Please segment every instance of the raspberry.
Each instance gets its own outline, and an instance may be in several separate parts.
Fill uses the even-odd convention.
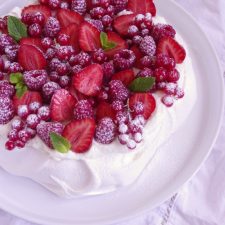
[[[24,130],[20,130],[18,133],[18,136],[19,140],[26,143],[31,137],[29,133],[28,134],[27,130],[23,129]]]
[[[154,67],[155,63],[155,57],[147,56],[143,56],[145,57],[142,57],[140,61],[143,66],[144,67],[148,67],[149,68]]]
[[[58,9],[60,7],[61,1],[62,0],[48,0],[48,6],[52,9]]]
[[[166,87],[166,82],[158,82],[156,85],[159,90],[164,90]]]
[[[21,18],[22,22],[27,25],[33,24],[32,23],[32,15],[29,13],[25,13],[27,14],[23,14]]]
[[[96,19],[100,19],[106,14],[106,10],[104,8],[100,7],[96,7],[91,10],[90,11],[91,18]]]
[[[110,97],[114,100],[119,100],[123,102],[124,102],[128,99],[129,95],[129,91],[128,90],[120,80],[112,80],[109,84],[109,89]]]
[[[134,118],[133,122],[138,125],[144,127],[144,126],[146,122],[143,116],[142,115],[138,115]]]
[[[70,8],[70,4],[67,2],[61,2],[60,7],[60,8],[65,9],[69,9]]]
[[[128,140],[129,142],[129,135],[127,134],[122,134],[118,136],[118,141],[119,139],[120,144],[124,145],[127,144]]]
[[[68,67],[66,63],[61,63],[57,65],[56,72],[59,74],[57,75],[63,76],[67,74],[68,72]]]
[[[32,15],[31,19],[32,23],[34,23],[38,24],[42,26],[44,25],[45,19],[44,15],[40,12],[36,12],[36,13]]]
[[[107,117],[104,118],[100,120],[96,129],[95,136],[95,140],[100,143],[103,144],[109,144],[115,139],[116,133],[116,127],[112,119]]]
[[[110,0],[93,0],[92,2],[92,6],[96,7],[99,6],[105,8],[107,8],[109,6],[110,2]]]
[[[70,41],[70,36],[66,34],[59,34],[57,38],[58,43],[63,46],[68,45]]]
[[[48,101],[50,101],[52,97],[55,92],[56,91],[62,88],[60,86],[59,84],[55,82],[50,81],[46,83],[45,83],[42,88],[42,94],[45,100],[46,99]]]
[[[122,124],[119,124],[118,130],[120,134],[126,134],[128,131],[128,126],[124,123],[120,123]]]
[[[32,114],[28,115],[28,116],[26,120],[26,123],[29,128],[34,129],[35,129],[40,122],[40,121],[39,117],[35,114]]]
[[[63,60],[67,60],[71,57],[74,52],[73,48],[71,47],[73,46],[60,46],[57,50],[57,55],[58,59]]]
[[[10,151],[14,149],[15,147],[15,145],[13,141],[7,141],[5,144],[5,148]]]
[[[135,35],[132,40],[132,41],[135,45],[139,45],[141,42],[143,38],[139,35]]]
[[[17,57],[19,46],[17,45],[13,45],[11,46],[6,46],[5,49],[5,54],[10,61],[15,61]]]
[[[143,103],[138,101],[138,102],[135,103],[130,110],[132,111],[132,113],[134,116],[141,115],[144,113],[144,104]]]
[[[18,130],[14,129],[10,131],[7,136],[10,141],[16,141],[18,138]]]
[[[76,65],[72,67],[72,71],[74,75],[75,74],[79,73],[82,69],[83,68],[79,65]]]
[[[12,121],[11,127],[13,130],[17,130],[18,131],[24,128],[24,124],[22,120],[18,119],[16,119]]]
[[[148,29],[144,29],[140,31],[142,32],[141,33],[142,37],[148,36],[150,32],[149,31]]]
[[[115,72],[114,66],[112,62],[106,62],[102,64],[102,67],[104,76],[104,80],[105,82],[109,82],[109,79],[110,81],[112,76]]]
[[[128,1],[129,0],[112,0],[112,6],[113,4],[115,8],[115,12],[118,13],[126,9]]]
[[[30,25],[28,29],[28,32],[31,37],[40,37],[42,32],[42,29],[40,25],[36,23],[35,23],[31,25]]]
[[[10,46],[15,44],[14,41],[11,36],[10,36],[6,34],[1,34],[0,37],[0,54],[1,52],[4,53],[5,47]]]
[[[13,103],[10,98],[3,96],[1,96],[0,99],[0,123],[1,125],[6,124],[14,117],[15,111],[14,113],[14,108]]]
[[[166,81],[167,77],[167,72],[164,68],[160,67],[161,68],[156,68],[154,71],[154,77],[156,78],[156,82],[161,82]]]
[[[136,57],[133,51],[127,49],[123,49],[125,50],[122,50],[118,53],[114,55],[114,60],[113,58],[114,65],[117,70],[123,70],[131,68],[134,64],[136,59]]]
[[[136,147],[136,142],[134,140],[130,139],[127,141],[127,147],[131,150],[135,149]]]
[[[59,82],[59,83],[62,88],[65,88],[69,86],[70,82],[70,77],[65,75],[66,76],[61,76]]]
[[[44,27],[44,32],[47,37],[56,37],[60,30],[60,25],[59,21],[55,18],[53,17],[49,17]]]
[[[180,99],[184,97],[184,93],[185,94],[183,89],[179,87],[177,87],[175,93],[175,97],[178,99]]]
[[[135,133],[133,136],[133,138],[136,143],[140,143],[143,139],[143,137],[141,133]]]
[[[84,52],[80,52],[79,54],[75,56],[77,64],[81,65],[82,67],[86,67],[86,66],[90,65],[91,61],[91,57],[88,53]]]
[[[48,48],[45,54],[45,58],[48,60],[52,60],[56,55],[56,49],[52,48]]]
[[[2,31],[6,29],[7,29],[7,23],[4,19],[0,18],[0,30]]]
[[[54,42],[53,39],[49,38],[50,37],[46,37],[41,40],[42,47],[46,50],[54,46]]]
[[[148,30],[150,30],[152,27],[152,17],[151,13],[147,13],[145,14],[144,23],[145,25]]]
[[[87,100],[80,100],[80,102],[79,100],[75,106],[74,111],[74,118],[79,120],[87,118],[93,118],[94,116],[94,112],[92,107],[89,101]]]
[[[23,69],[18,62],[14,62],[10,64],[8,68],[8,72],[11,73],[15,73],[24,71],[23,70]]]
[[[151,36],[145,36],[142,40],[139,46],[141,52],[146,55],[150,56],[154,56],[156,52],[156,44],[154,40]]]
[[[119,111],[118,113],[117,111],[116,118],[116,123],[119,124],[123,123],[127,124],[129,120],[128,113],[127,112]]]
[[[174,101],[173,97],[169,95],[164,95],[166,96],[163,96],[161,100],[163,104],[167,106],[167,107],[171,107],[174,103]]]
[[[116,112],[121,111],[122,111],[124,107],[124,103],[123,102],[118,100],[114,100],[112,103],[112,107]]]
[[[177,84],[173,83],[167,83],[165,88],[164,91],[167,95],[175,95],[176,94]]]
[[[143,22],[144,22],[145,16],[142,14],[137,14],[134,20],[134,24],[138,27],[140,27]]]
[[[42,105],[38,102],[33,102],[29,104],[28,107],[28,108],[30,112],[35,114],[35,112],[36,114],[38,110],[41,106]]]
[[[47,121],[50,120],[50,111],[49,106],[43,106],[39,108],[37,114],[38,118],[41,120]]]
[[[96,50],[92,53],[92,60],[97,63],[101,63],[99,64],[106,62],[107,60],[107,56],[105,54],[104,50],[101,48]]]
[[[9,98],[13,97],[14,93],[15,93],[15,89],[13,85],[12,85],[6,80],[2,80],[4,81],[0,81],[0,97],[5,96],[5,97],[9,97]]]
[[[44,70],[31,70],[33,71],[29,71],[25,72],[23,76],[24,80],[24,81],[29,88],[29,89],[34,90],[40,90],[42,87],[47,81],[48,75],[46,71]]]
[[[76,12],[82,15],[84,15],[86,13],[87,7],[86,0],[72,0],[71,3],[71,10]]]
[[[102,22],[103,26],[108,27],[112,24],[113,20],[112,17],[111,17],[108,15],[104,15],[102,18]]]
[[[58,82],[60,78],[59,74],[55,71],[51,72],[49,75],[49,79],[54,82]]]
[[[112,17],[115,15],[115,7],[113,5],[109,5],[106,10],[107,15],[108,15]]]
[[[134,121],[132,121],[128,124],[129,128],[129,132],[133,135],[136,133],[142,133],[143,132],[142,128],[143,130],[142,126],[141,126],[133,120]]]
[[[174,38],[176,33],[176,32],[172,26],[164,24],[157,24],[153,26],[151,34],[155,41],[157,42],[161,39],[165,37],[169,37]]]
[[[153,71],[152,70],[148,68],[144,68],[143,70],[139,71],[136,77],[152,77],[153,75]]]
[[[176,64],[174,59],[164,54],[158,54],[156,57],[156,66],[158,67],[162,67],[168,70],[173,70],[175,68]]]
[[[98,94],[97,99],[98,97],[98,101],[107,101],[109,97],[107,91],[103,90],[101,90]]]
[[[84,19],[91,24],[99,30],[100,32],[103,31],[104,27],[101,20],[88,19]]]
[[[177,82],[179,80],[180,76],[180,74],[178,70],[176,69],[174,69],[168,72],[167,73],[167,81],[170,82]]]
[[[130,25],[128,28],[128,34],[130,38],[131,36],[131,38],[139,34],[139,30],[137,26],[133,25]]]
[[[58,66],[61,64],[60,60],[56,58],[54,58],[50,61],[49,66],[50,71],[56,71]]]
[[[26,119],[27,117],[30,113],[29,109],[27,105],[20,105],[18,106],[17,115],[22,119]]]

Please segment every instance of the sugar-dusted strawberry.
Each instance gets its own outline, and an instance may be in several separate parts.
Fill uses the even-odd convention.
[[[47,64],[46,60],[42,52],[37,48],[35,46],[29,45],[23,44],[25,45],[21,45],[18,52],[18,61],[21,66],[26,70],[40,70],[45,69],[45,68]]]
[[[23,96],[19,98],[15,94],[13,98],[13,103],[15,107],[15,109],[17,109],[19,105],[29,105],[33,102],[37,102],[41,104],[42,104],[42,98],[40,93],[35,91],[29,91],[25,92]]]
[[[59,35],[61,34],[65,34],[69,36],[70,37],[69,44],[73,46],[75,51],[76,52],[78,53],[80,48],[79,47],[78,40],[79,30],[79,26],[76,24],[71,24],[61,30],[59,33]]]
[[[62,28],[67,27],[69,25],[74,23],[78,25],[78,26],[82,23],[84,19],[83,18],[79,13],[66,9],[59,9],[57,12],[57,17],[59,21]]]
[[[144,55],[143,54],[139,49],[137,46],[132,46],[131,49],[134,53],[136,57],[136,60],[134,66],[139,69],[142,69],[143,67],[142,62],[141,64],[141,59]]]
[[[129,102],[129,108],[132,109],[135,105],[138,101],[139,102],[143,103],[144,107],[144,111],[143,115],[146,120],[148,119],[155,110],[156,106],[156,102],[154,96],[149,93],[136,93],[130,97]]]
[[[93,64],[89,66],[84,68],[83,70],[73,76],[73,85],[75,89],[76,89],[83,94],[89,96],[95,96],[100,90],[102,85],[103,77],[103,72],[102,67],[98,64]]]
[[[126,41],[121,38],[117,33],[113,32],[108,32],[107,34],[109,43],[110,42],[114,42],[116,45],[116,47],[112,49],[105,51],[105,54],[109,57],[111,58],[117,53],[121,50],[123,49],[127,49],[128,47]]]
[[[165,37],[167,38],[162,38],[159,42],[157,48],[157,52],[158,54],[162,53],[167,55],[175,59],[175,62],[179,64],[183,62],[186,57],[186,52],[184,48],[174,39],[170,37]]]
[[[85,21],[81,24],[79,32],[79,42],[80,48],[84,51],[93,51],[100,48],[101,47],[100,40],[100,33],[97,28],[90,23]]]
[[[75,120],[66,125],[66,126],[63,132],[63,136],[70,142],[72,147],[72,151],[76,152],[77,153],[82,153],[86,152],[90,149],[93,139],[95,131],[95,127],[96,127],[94,119],[88,118],[80,120]]]
[[[51,119],[54,121],[61,122],[66,121],[72,119],[74,107],[77,101],[76,100],[68,91],[64,89],[59,89],[61,90],[57,90],[52,97],[50,105],[50,111]]]
[[[23,9],[21,15],[22,16],[24,16],[26,14],[34,14],[38,12],[42,13],[44,15],[45,19],[46,22],[47,20],[51,15],[51,11],[49,7],[42,5],[30,5],[24,8]]]
[[[44,50],[44,49],[42,45],[41,40],[40,38],[33,38],[27,37],[29,38],[22,38],[20,41],[20,45],[25,45],[23,44],[27,45],[31,45],[36,47],[42,50],[43,52]]]
[[[124,70],[114,74],[112,78],[112,80],[118,80],[122,81],[125,86],[127,86],[134,80],[135,76],[134,71],[131,69],[126,69],[128,70]]]
[[[121,35],[127,35],[128,33],[128,27],[132,24],[133,20],[134,22],[135,14],[127,14],[129,15],[125,15],[119,16],[114,19],[113,26],[117,32]]]
[[[150,12],[154,17],[156,14],[156,8],[154,3],[153,0],[129,0],[128,3],[128,7],[127,5],[128,10],[132,11],[133,13],[140,14],[144,14]]]
[[[113,121],[116,117],[116,112],[111,105],[112,104],[110,104],[106,102],[100,102],[97,107],[96,112],[96,117],[97,121],[98,121],[105,117],[109,117],[113,119]]]

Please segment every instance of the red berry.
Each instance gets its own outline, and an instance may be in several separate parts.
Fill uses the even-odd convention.
[[[21,129],[18,133],[18,136],[19,140],[25,142],[26,143],[30,138],[30,136],[28,132],[24,129],[22,131]]]
[[[67,2],[61,2],[60,7],[62,9],[69,9],[70,8],[70,4]]]
[[[19,148],[24,148],[25,144],[25,142],[19,140],[15,142],[15,146]]]
[[[176,33],[176,32],[173,28],[172,26],[164,24],[157,24],[153,26],[151,34],[152,36],[157,42],[161,39],[165,37],[169,37],[174,38]]]
[[[58,9],[60,7],[61,1],[62,0],[48,0],[48,6],[52,9]]]
[[[60,25],[59,21],[55,18],[53,17],[49,17],[44,27],[44,32],[47,37],[52,37],[50,38],[56,37],[60,30]]]
[[[7,136],[10,141],[16,141],[18,138],[18,130],[14,129],[10,131]]]
[[[136,147],[136,142],[134,140],[130,139],[127,141],[127,147],[131,150],[135,149]]]
[[[71,0],[71,10],[76,12],[82,15],[83,15],[85,14],[87,9],[87,5],[86,0]]]
[[[50,120],[50,108],[47,106],[43,106],[39,108],[37,114],[40,119],[46,121]]]
[[[164,91],[167,95],[175,95],[176,94],[177,84],[175,83],[167,83],[165,88]]]
[[[139,30],[137,26],[133,25],[130,25],[128,28],[128,34],[130,38],[131,36],[131,38],[139,34]]]
[[[58,43],[63,46],[68,45],[69,45],[70,41],[70,36],[66,34],[59,34],[57,38]]]
[[[35,114],[32,114],[28,115],[28,116],[26,120],[26,123],[28,127],[32,129],[36,129],[37,125],[41,122],[40,121],[39,117]]]
[[[19,46],[17,45],[13,45],[11,46],[6,46],[5,49],[5,54],[10,61],[15,61],[17,58]]]
[[[81,100],[77,102],[74,109],[74,118],[79,120],[82,119],[89,118],[93,118],[94,116],[94,112],[92,106],[88,100]]]
[[[34,102],[30,103],[28,107],[30,112],[35,114],[35,112],[36,114],[38,110],[41,106],[40,102]]]
[[[137,133],[142,133],[143,131],[143,127],[135,122],[136,121],[132,121],[128,124],[129,126],[129,132],[133,135]]]
[[[154,40],[151,36],[145,36],[142,40],[139,47],[141,52],[146,55],[150,56],[154,56],[156,52],[156,44]]]
[[[105,9],[101,7],[96,7],[94,8],[90,11],[91,18],[92,17],[94,19],[101,19],[106,13]]]
[[[31,25],[32,23],[32,14],[28,13],[24,13],[26,14],[22,14],[21,19],[23,23],[27,25]]]
[[[135,133],[133,136],[133,138],[136,143],[140,143],[143,139],[143,137],[141,133]]]
[[[34,138],[36,135],[36,130],[32,129],[28,127],[27,126],[26,130],[30,137],[30,138]]]
[[[81,65],[82,67],[86,67],[86,66],[90,65],[91,61],[91,57],[88,53],[84,52],[80,52],[79,54],[75,56],[77,64]]]
[[[73,48],[71,47],[73,46],[60,46],[57,50],[57,55],[58,59],[63,60],[67,60],[71,57],[74,52]]]
[[[168,55],[162,54],[158,54],[156,57],[156,66],[158,67],[162,67],[168,70],[173,70],[175,68],[176,64],[174,59],[169,57]]]
[[[112,24],[113,20],[112,17],[111,17],[108,15],[104,15],[102,18],[102,22],[103,26],[108,27]]]
[[[23,70],[23,69],[19,63],[18,62],[14,62],[10,64],[8,68],[8,72],[11,73],[15,73],[24,71]]]
[[[170,82],[177,82],[179,80],[180,76],[180,74],[178,70],[176,69],[174,69],[170,71],[167,73],[167,81]]]
[[[116,113],[116,123],[118,124],[122,124],[123,123],[127,124],[129,120],[128,112],[127,112],[120,111]]]
[[[162,82],[167,80],[167,72],[164,68],[160,67],[161,68],[156,68],[154,71],[154,77],[156,78],[156,82]]]
[[[15,147],[15,145],[13,141],[7,141],[5,144],[5,148],[10,151],[14,149]]]
[[[124,123],[120,123],[118,129],[118,130],[120,134],[124,134],[128,133],[128,129],[129,131],[128,126],[128,125]]]
[[[42,47],[46,50],[54,46],[54,42],[52,38],[46,37],[42,39],[41,42]]]
[[[169,95],[164,95],[166,96],[163,96],[161,100],[163,104],[167,106],[167,107],[171,107],[174,103],[174,101],[173,97]]]
[[[142,102],[136,101],[138,102],[134,103],[130,109],[131,110],[134,117],[138,115],[143,115],[144,111],[144,104]]]
[[[176,88],[175,97],[179,99],[184,97],[184,93],[185,94],[183,89],[179,87]]]
[[[30,113],[29,109],[27,105],[20,105],[18,106],[17,115],[22,119],[26,119],[27,117]]]
[[[4,81],[0,81],[0,95],[3,96],[11,98],[14,94],[15,93],[15,89],[13,85],[12,85],[6,80],[2,80]]]
[[[17,119],[13,120],[13,121],[11,125],[11,127],[13,130],[17,130],[18,131],[24,128],[24,124],[22,120]]]
[[[113,5],[109,5],[106,10],[106,12],[109,16],[113,17],[115,14],[115,7]]]
[[[42,88],[42,92],[44,99],[47,99],[45,100],[49,101],[53,95],[57,90],[61,89],[59,84],[55,82],[51,81],[50,81],[46,83],[45,83]],[[53,71],[52,73],[54,73]]]
[[[118,141],[119,139],[120,144],[124,145],[127,144],[128,140],[129,142],[129,135],[127,134],[122,134],[118,136]]]
[[[103,72],[104,76],[104,80],[106,83],[110,81],[112,76],[115,72],[115,70],[114,66],[112,62],[104,62],[102,65]]]
[[[148,68],[144,68],[144,69],[138,72],[137,77],[152,77],[153,75],[153,71],[152,70]]]
[[[94,62],[102,64],[100,63],[103,63],[107,61],[107,56],[105,54],[104,50],[102,48],[95,50],[92,54],[92,58]]]
[[[45,54],[45,58],[48,60],[52,60],[56,55],[56,49],[54,48],[48,48]]]
[[[42,29],[40,25],[36,23],[35,23],[31,25],[30,25],[28,29],[28,32],[31,37],[40,37],[42,32]]]
[[[128,90],[120,80],[112,80],[109,84],[109,93],[110,97],[114,100],[119,100],[123,102],[124,102],[128,99],[129,95],[129,91]]]
[[[122,111],[124,107],[124,103],[122,101],[118,100],[114,100],[112,103],[112,107],[116,112],[121,111]]]
[[[44,25],[45,19],[44,15],[40,12],[36,12],[36,13],[32,15],[32,23],[34,23],[38,24],[42,26]]]
[[[58,74],[58,75],[63,76],[67,74],[68,72],[68,67],[66,63],[60,63],[60,65],[59,63],[56,69],[56,70]],[[60,78],[61,80],[61,77]]]
[[[141,65],[144,67],[150,68],[148,67],[152,68],[155,64],[155,57],[147,56],[145,56],[141,58],[140,61]]]
[[[118,13],[121,11],[125,10],[127,7],[128,0],[112,0],[112,4],[115,8],[115,12]]]
[[[107,101],[109,97],[107,91],[103,90],[101,90],[97,96],[99,102],[100,100],[100,102],[103,101]]]
[[[50,72],[49,76],[50,80],[54,82],[58,82],[60,78],[59,74],[55,71],[51,72]],[[47,83],[46,82],[46,84],[47,84]]]
[[[132,41],[135,45],[139,45],[141,42],[143,38],[139,35],[135,35],[132,40]]]
[[[61,76],[59,82],[60,86],[63,88],[65,88],[69,86],[71,80],[69,76],[65,75],[66,76]]]

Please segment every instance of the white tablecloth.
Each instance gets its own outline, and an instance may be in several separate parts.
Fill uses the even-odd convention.
[[[141,217],[117,225],[225,225],[225,114],[224,116],[224,122],[218,139],[211,154],[200,170],[193,179],[183,186],[179,193],[178,193],[169,200],[154,210],[149,212]],[[214,46],[217,52],[224,70],[225,72],[225,0],[175,0],[180,4],[190,13],[193,15],[202,27]],[[1,210],[0,211],[0,225],[35,225],[35,224],[25,221]]]

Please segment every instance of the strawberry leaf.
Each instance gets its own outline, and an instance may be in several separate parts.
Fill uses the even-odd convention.
[[[146,92],[150,90],[153,86],[155,83],[155,78],[153,77],[138,77],[140,78],[136,78],[129,86],[129,89],[134,92]]]
[[[70,142],[65,138],[60,135],[53,132],[50,133],[50,138],[53,146],[55,150],[61,153],[66,153],[70,150],[71,146]]]
[[[21,38],[26,37],[27,37],[27,28],[25,24],[21,22],[22,21],[18,18],[13,16],[9,16],[7,22],[8,32],[9,34],[14,40],[18,42]]]
[[[118,45],[114,42],[112,42],[108,41],[108,37],[106,33],[105,32],[101,32],[100,35],[100,41],[103,49],[105,50],[109,50],[114,48]]]

